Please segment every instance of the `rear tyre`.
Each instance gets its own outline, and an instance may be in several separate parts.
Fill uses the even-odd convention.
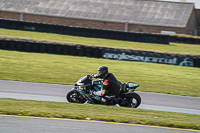
[[[125,100],[127,104],[126,105],[127,107],[136,108],[141,104],[141,97],[136,93],[130,93],[129,95],[128,93],[124,99]]]
[[[78,91],[74,90],[73,90],[69,92],[68,93],[66,96],[66,100],[67,98],[68,102],[77,103],[85,103],[86,101],[86,100]]]

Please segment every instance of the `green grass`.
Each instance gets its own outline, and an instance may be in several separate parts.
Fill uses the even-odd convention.
[[[200,39],[200,36],[196,36],[183,34],[170,34],[170,36],[174,36],[188,38],[195,38]]]
[[[180,95],[200,97],[200,75],[199,77],[200,69],[198,68],[188,67],[168,65],[150,63],[119,61],[114,60],[91,58],[74,56],[31,53],[1,50],[0,51],[0,79],[48,83],[65,84],[73,85],[80,77],[91,73],[95,74],[98,67],[102,65],[108,66],[110,71],[122,82],[132,81],[140,84],[140,87],[136,90],[143,91]],[[163,112],[128,108],[97,105],[86,105],[67,103],[44,102],[16,100],[12,99],[0,99],[0,114],[25,116],[46,117],[66,118],[75,119],[84,119],[89,116],[93,120],[109,121],[116,122],[164,126],[194,129],[200,130],[200,116],[188,114]],[[79,37],[46,33],[0,29],[0,38],[21,38],[31,40],[54,41],[64,43],[69,43],[74,44],[78,43],[85,44],[112,47],[134,49],[157,50],[167,52],[174,52],[194,54],[200,54],[200,45],[192,45],[171,43],[170,45],[165,45],[145,43],[100,39]]]
[[[141,43],[137,42],[123,41],[106,39],[90,38],[74,36],[64,35],[48,33],[43,33],[28,31],[12,30],[4,29],[0,28],[0,37],[3,38],[7,37],[12,38],[18,38],[20,37],[28,39],[32,39],[50,41],[58,41],[63,43],[80,44],[96,45],[101,46],[114,47],[118,47],[130,49],[134,49],[151,50],[155,51],[172,52],[176,52],[184,54],[196,54],[200,55],[200,45],[179,44],[177,43],[170,43],[170,45],[166,45],[149,43]]]
[[[0,50],[0,79],[9,80],[27,81],[34,82],[39,82],[60,84],[64,84],[73,85],[79,78],[88,74],[96,74],[97,68],[102,65],[105,65],[109,67],[109,72],[113,73],[122,83],[130,81],[140,84],[140,87],[136,90],[143,91],[163,93],[179,95],[200,97],[200,75],[199,77],[200,69],[198,68],[169,65],[150,63],[123,61],[95,58],[82,57],[76,56],[60,55],[33,53],[20,52],[12,51]]]
[[[0,99],[0,114],[14,115],[25,116],[44,117],[57,118],[83,119],[90,117],[92,121],[93,120],[115,122],[136,124],[151,125],[164,126],[171,127],[184,128],[200,130],[200,115],[196,115],[180,113],[176,113],[156,111],[139,109],[132,108],[128,108],[120,107],[120,108],[112,106],[94,105],[77,104],[69,103],[44,102],[33,101],[27,100],[28,101],[9,99]]]

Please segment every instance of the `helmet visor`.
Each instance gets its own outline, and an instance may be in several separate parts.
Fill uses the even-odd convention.
[[[97,71],[97,76],[100,76],[104,73],[102,71]]]

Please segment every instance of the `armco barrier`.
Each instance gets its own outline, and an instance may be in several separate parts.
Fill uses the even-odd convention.
[[[72,55],[75,56],[85,56],[90,57],[101,58],[119,60],[146,62],[175,65],[187,66],[196,67],[200,67],[200,56],[183,55],[173,54],[159,53],[147,51],[132,50],[120,49],[109,48],[101,47],[97,47],[81,45],[72,45],[62,44],[52,43],[38,42],[23,40],[4,39],[0,39],[0,49],[7,50],[13,50],[27,52],[47,53],[52,54]]]
[[[127,32],[119,31],[107,30],[97,29],[85,28],[79,27],[75,27],[60,25],[48,24],[32,22],[21,21],[4,19],[0,19],[0,28],[15,29],[20,30],[24,30],[42,32],[55,33],[62,34],[78,36],[89,37],[99,38],[112,39],[130,41],[142,42],[149,43],[154,43],[165,44],[169,44],[170,38],[170,36],[168,35],[159,35],[155,34],[139,33]]]

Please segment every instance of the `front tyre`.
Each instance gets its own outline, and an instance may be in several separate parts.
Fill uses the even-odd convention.
[[[75,90],[71,90],[71,91],[67,93],[66,98],[68,101],[68,102],[77,103],[85,103],[86,101],[86,100],[79,92]]]
[[[127,104],[126,105],[127,107],[136,108],[141,104],[141,98],[138,94],[134,92],[135,93],[127,93],[124,98],[124,100],[125,100]]]

